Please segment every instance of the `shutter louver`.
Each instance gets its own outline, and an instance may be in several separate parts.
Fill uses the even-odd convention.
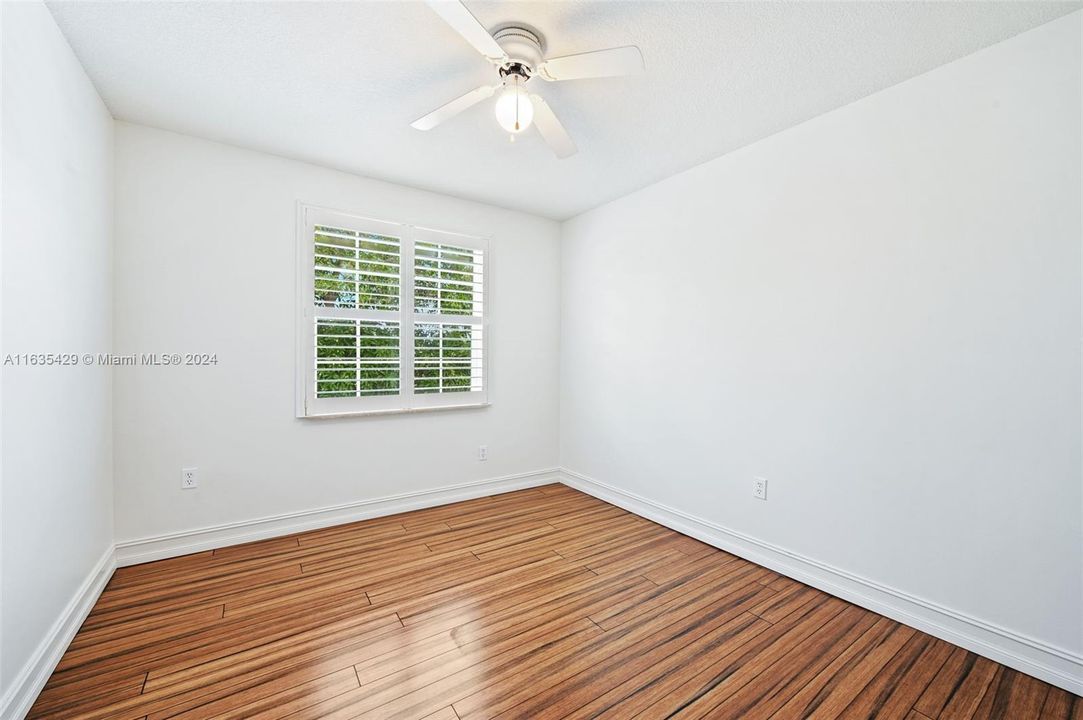
[[[416,313],[482,317],[484,304],[483,281],[484,264],[482,251],[449,245],[417,241],[414,247],[414,304]]]
[[[357,398],[386,395],[398,395],[400,391],[400,322],[383,318],[385,313],[395,318],[400,307],[401,244],[399,238],[340,227],[316,224],[314,228],[313,281],[315,312],[315,398]]]
[[[364,397],[378,395],[397,395],[399,391],[400,362],[399,343],[400,323],[336,318],[316,318],[315,373],[317,398],[346,397]]]
[[[469,325],[417,322],[415,326],[414,345],[414,391],[419,394],[461,392],[476,392],[483,389],[483,329],[481,325]]]
[[[395,310],[399,308],[400,286],[400,240],[395,238],[317,225],[315,236],[314,269],[315,305],[325,307],[376,310]]]
[[[484,280],[484,253],[479,250],[448,244],[418,241],[414,243],[414,393],[421,394],[480,392],[484,386],[483,342]],[[428,315],[440,316],[439,321],[424,319]]]

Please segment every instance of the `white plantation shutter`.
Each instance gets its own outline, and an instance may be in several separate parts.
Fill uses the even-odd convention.
[[[484,285],[485,273],[484,250],[453,243],[457,238],[448,238],[446,242],[414,241],[414,393],[421,394],[481,393],[484,389]],[[429,238],[441,239],[430,233]]]
[[[298,355],[298,416],[319,416],[372,412],[389,412],[487,404],[486,345],[487,341],[486,293],[488,248],[485,239],[362,218],[309,206],[300,206],[299,285],[301,289]]]

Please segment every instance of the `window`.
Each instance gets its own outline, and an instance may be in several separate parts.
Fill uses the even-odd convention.
[[[309,206],[300,206],[300,314],[298,352],[298,415],[307,417],[372,412],[391,412],[487,404],[486,344],[488,340],[485,285],[487,278],[487,241],[458,234],[361,218]]]

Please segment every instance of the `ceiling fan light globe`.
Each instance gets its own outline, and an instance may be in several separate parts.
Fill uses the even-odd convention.
[[[509,133],[517,134],[529,128],[533,121],[534,110],[533,105],[527,93],[517,86],[510,86],[499,97],[494,108],[496,118],[501,127]]]

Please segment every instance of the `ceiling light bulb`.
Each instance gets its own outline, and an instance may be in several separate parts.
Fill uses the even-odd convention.
[[[521,87],[518,76],[512,76],[513,80],[506,85],[505,89],[495,104],[495,116],[502,128],[511,133],[519,133],[528,128],[532,122],[534,108],[529,96]]]

